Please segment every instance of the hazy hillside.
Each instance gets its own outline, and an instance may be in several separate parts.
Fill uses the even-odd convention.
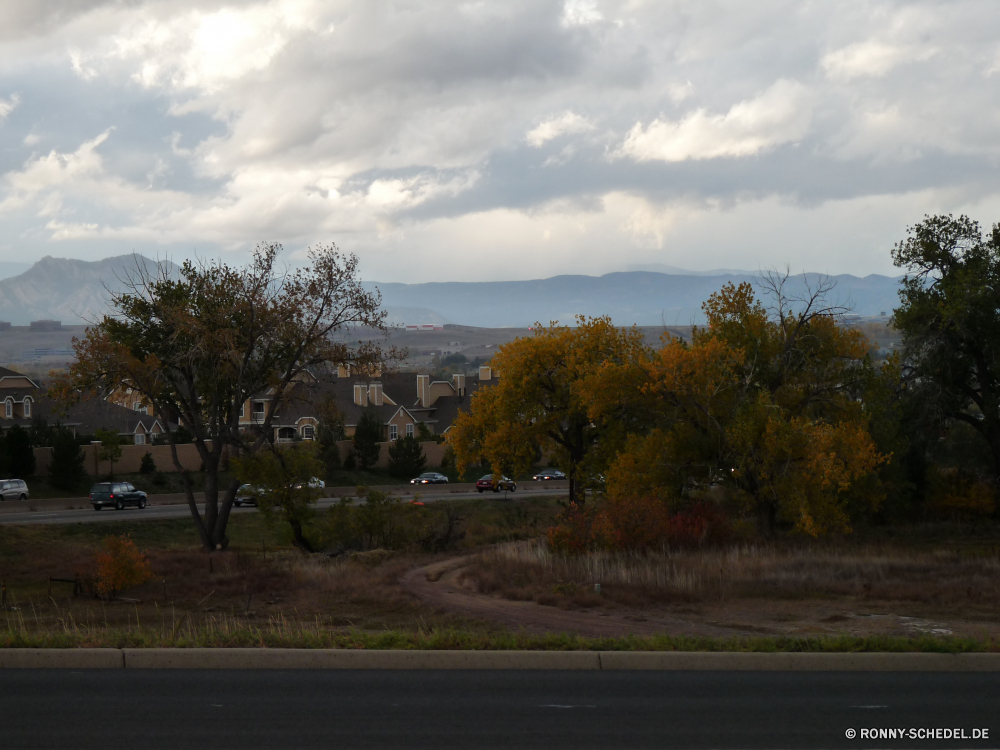
[[[452,323],[491,328],[511,326],[526,327],[537,321],[572,322],[576,315],[609,315],[619,325],[685,325],[702,322],[701,303],[726,282],[754,281],[754,276],[744,271],[711,276],[665,273],[644,270],[609,274],[599,277],[568,275],[536,280],[495,282],[365,283],[366,288],[379,287],[392,324]],[[125,255],[94,262],[45,257],[19,276],[0,280],[0,320],[23,326],[33,319],[54,318],[72,326],[104,313],[109,289],[118,289],[127,271],[135,268],[138,260],[150,267],[156,263],[137,255]],[[898,279],[875,275],[862,278],[843,274],[834,278],[837,284],[832,297],[853,306],[855,313],[868,316],[891,311],[897,304]],[[799,276],[789,279],[789,291],[794,294],[802,291],[807,278],[814,282],[816,275]]]
[[[35,319],[57,319],[70,326],[84,322],[105,313],[109,290],[119,290],[127,272],[136,270],[137,263],[145,263],[147,268],[155,267],[155,262],[138,255],[129,254],[92,262],[49,257],[41,259],[24,272],[16,276],[0,280],[0,321],[6,321],[16,325],[25,325]]]
[[[684,325],[703,322],[701,303],[727,282],[755,281],[752,274],[739,274],[712,276],[678,275],[644,271],[636,271],[600,276],[560,276],[539,280],[499,282],[442,282],[411,284],[373,282],[365,286],[380,288],[385,306],[430,308],[445,318],[466,325],[486,327],[527,326],[537,321],[545,323],[555,319],[568,324],[578,313],[590,316],[610,315],[618,325]],[[871,316],[890,312],[898,303],[898,279],[873,274],[864,278],[842,275],[833,277],[837,284],[830,298],[851,306],[857,315]],[[791,294],[803,293],[806,280],[815,283],[817,275],[810,274],[791,277],[787,288]]]

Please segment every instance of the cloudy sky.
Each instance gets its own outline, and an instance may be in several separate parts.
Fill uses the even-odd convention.
[[[924,213],[965,212],[987,224],[1000,219],[1000,7],[994,2],[816,2],[677,0],[475,0],[470,2],[295,0],[216,2],[212,0],[49,0],[0,3],[0,260],[29,262],[46,255],[92,260],[135,250],[151,256],[222,256],[239,262],[258,240],[280,241],[294,261],[310,243],[332,242],[361,256],[365,279],[407,281],[539,278],[564,273],[598,274],[663,264],[693,269],[783,267],[832,273],[893,273],[888,250]]]

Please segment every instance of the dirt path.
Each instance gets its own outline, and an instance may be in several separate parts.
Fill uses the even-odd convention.
[[[404,589],[428,604],[453,613],[491,621],[511,629],[542,633],[560,632],[573,633],[588,637],[663,634],[718,637],[754,634],[752,630],[717,626],[673,617],[663,613],[638,612],[622,609],[601,612],[561,609],[532,602],[514,601],[481,594],[463,585],[458,579],[467,562],[467,557],[449,559],[408,571],[401,580]]]
[[[900,609],[898,604],[844,600],[787,601],[758,599],[703,603],[689,606],[651,608],[641,611],[621,607],[581,610],[541,605],[534,602],[509,600],[480,593],[461,581],[461,575],[470,560],[463,555],[410,570],[399,580],[403,588],[426,604],[443,611],[492,622],[510,629],[539,633],[573,633],[588,637],[665,634],[670,635],[721,637],[746,636],[818,636],[844,634],[859,636],[878,635],[913,636],[926,634],[943,635],[964,635],[979,638],[1000,638],[1000,624],[991,618],[974,620],[936,616],[929,618],[921,613]]]

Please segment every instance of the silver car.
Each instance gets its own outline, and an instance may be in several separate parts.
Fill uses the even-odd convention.
[[[12,500],[26,501],[29,496],[29,491],[27,485],[23,480],[15,479],[0,481],[0,497],[3,501]]]

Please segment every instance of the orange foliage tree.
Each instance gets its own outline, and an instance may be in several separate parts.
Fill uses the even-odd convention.
[[[145,554],[138,550],[133,540],[127,534],[106,536],[103,541],[104,550],[95,553],[96,573],[96,586],[98,593],[105,597],[112,597],[117,593],[140,585],[152,577],[151,567]]]
[[[580,316],[575,327],[554,325],[536,327],[533,335],[500,346],[490,363],[500,377],[497,385],[479,390],[473,397],[470,411],[459,415],[448,435],[460,471],[478,461],[488,461],[496,473],[518,474],[529,469],[536,460],[539,449],[568,475],[571,502],[583,503],[582,484],[605,469],[622,437],[644,418],[634,399],[627,396],[638,386],[629,379],[640,372],[635,365],[650,356],[639,329],[618,329],[606,318],[587,319]],[[609,403],[598,419],[589,414],[587,389],[598,372],[609,370],[602,382],[607,393],[617,390],[623,397],[617,400],[617,409]]]
[[[727,285],[706,302],[707,328],[695,329],[691,343],[668,337],[659,351],[642,364],[646,376],[634,397],[645,405],[654,426],[648,432],[632,434],[609,469],[607,479],[609,503],[632,502],[631,497],[656,497],[668,507],[681,508],[687,485],[710,482],[729,485],[757,517],[761,534],[771,536],[779,519],[791,523],[797,530],[813,535],[850,529],[845,506],[852,483],[873,473],[888,457],[879,453],[869,433],[867,417],[856,395],[870,377],[869,344],[862,334],[837,324],[840,310],[823,302],[828,287],[821,285],[800,301],[789,299],[784,290],[784,277],[772,276],[766,280],[774,304],[769,311],[756,299],[750,284]],[[599,382],[588,388],[590,417],[600,419],[617,407]],[[594,376],[598,380],[620,378],[612,365]],[[865,498],[872,504],[880,500],[876,490]]]

